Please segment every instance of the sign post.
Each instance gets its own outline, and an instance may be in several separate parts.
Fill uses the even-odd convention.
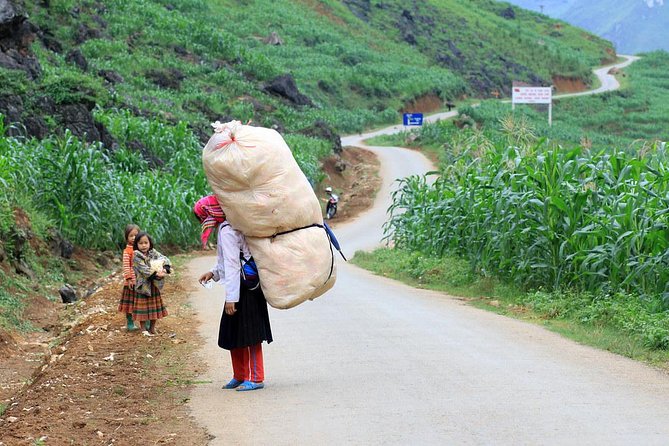
[[[513,87],[512,92],[512,110],[515,110],[515,103],[524,104],[548,104],[548,118],[549,126],[552,126],[552,87],[522,87]]]
[[[423,114],[421,113],[404,113],[403,116],[403,125],[406,126],[422,126],[423,124]]]

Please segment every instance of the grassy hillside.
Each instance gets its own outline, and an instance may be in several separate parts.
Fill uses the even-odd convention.
[[[661,49],[669,51],[669,33],[666,28],[669,21],[669,4],[660,0],[623,0],[615,2],[615,8],[611,8],[612,3],[607,0],[568,0],[557,2],[548,2],[541,0],[511,0],[508,2],[533,11],[541,11],[541,5],[544,5],[544,13],[552,17],[559,18],[576,26],[582,27],[614,43],[618,52],[625,54],[633,54]]]

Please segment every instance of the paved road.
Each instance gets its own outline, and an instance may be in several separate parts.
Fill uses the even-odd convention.
[[[621,69],[626,67],[640,58],[636,56],[620,55],[619,56],[625,59],[625,61],[593,70],[593,71],[600,81],[600,87],[596,89],[582,92],[563,94],[554,96],[554,99],[558,99],[572,97],[597,94],[618,89],[620,85],[616,77],[608,72],[614,67]]]
[[[223,301],[223,288],[208,290],[199,287],[191,299],[201,318],[200,332],[206,341],[201,350],[210,367],[200,378],[209,382],[198,386],[191,396],[192,415],[214,435],[210,445],[488,445],[564,445],[587,444],[626,445],[668,445],[669,437],[669,375],[630,360],[571,342],[540,327],[472,308],[456,298],[434,292],[417,290],[340,262],[337,286],[327,295],[287,311],[270,311],[276,341],[265,348],[266,389],[244,394],[220,389],[231,376],[229,355],[216,347],[216,331]],[[430,163],[417,151],[372,147],[381,159],[384,182],[373,210],[336,230],[347,253],[377,246],[394,178],[430,170]],[[189,263],[192,279],[212,265],[213,257],[200,257]],[[356,144],[370,134],[344,138],[344,145]]]

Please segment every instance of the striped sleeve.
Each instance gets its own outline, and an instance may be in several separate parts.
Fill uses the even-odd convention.
[[[123,255],[123,273],[125,279],[135,279],[135,275],[134,270],[132,266],[132,258],[128,250],[124,250]]]

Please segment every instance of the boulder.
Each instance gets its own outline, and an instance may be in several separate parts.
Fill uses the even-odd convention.
[[[66,57],[66,61],[75,65],[79,67],[83,71],[88,71],[88,63],[86,59],[81,50],[77,48],[69,52]]]
[[[501,11],[499,14],[502,17],[506,19],[512,20],[516,18],[515,9],[514,11],[513,7],[509,6]]]
[[[36,37],[37,27],[27,21],[27,17],[14,3],[7,0],[0,0],[0,67],[11,69],[19,69],[25,71],[29,75],[31,79],[36,79],[41,74],[41,68],[36,58],[31,54],[30,47]]]
[[[354,15],[360,19],[365,22],[369,22],[370,18],[371,6],[371,0],[344,0],[343,2],[347,7]]]
[[[75,35],[75,44],[81,44],[88,40],[92,39],[101,38],[102,36],[101,32],[98,30],[90,27],[86,24],[80,24]]]
[[[0,111],[4,116],[5,126],[8,127],[12,123],[21,122],[22,116],[24,109],[23,102],[21,97],[17,95],[8,95],[6,96],[0,96]]]
[[[284,74],[275,78],[265,87],[265,91],[271,94],[279,96],[284,98],[296,105],[305,105],[312,106],[313,104],[311,100],[305,95],[299,92],[292,74]]]
[[[271,45],[280,46],[278,45],[282,45],[285,43],[283,41],[275,31],[272,31],[269,35],[269,36],[264,39],[264,43]]]
[[[10,2],[7,0],[0,0],[0,31],[5,27],[12,26],[24,20],[25,16]]]
[[[76,291],[70,284],[66,284],[58,290],[63,303],[72,303],[76,302],[77,298]]]
[[[174,68],[166,70],[150,70],[145,74],[148,79],[158,86],[162,88],[177,90],[180,89],[181,81],[185,79],[185,75],[180,71]]]
[[[60,256],[66,259],[70,259],[72,256],[74,251],[74,247],[73,245],[69,240],[63,239],[60,244]]]
[[[70,130],[73,135],[84,139],[89,142],[93,142],[100,141],[100,135],[95,123],[95,121],[87,105],[79,103],[73,104],[63,105],[59,111],[60,121],[63,127]]]
[[[49,133],[49,128],[47,123],[45,119],[40,116],[35,117],[29,117],[23,120],[23,124],[26,130],[27,137],[28,136],[34,137],[38,139],[43,139],[47,137]]]
[[[102,77],[108,82],[111,84],[115,84],[122,83],[124,82],[124,78],[118,73],[116,71],[110,70],[99,70],[98,75]]]

